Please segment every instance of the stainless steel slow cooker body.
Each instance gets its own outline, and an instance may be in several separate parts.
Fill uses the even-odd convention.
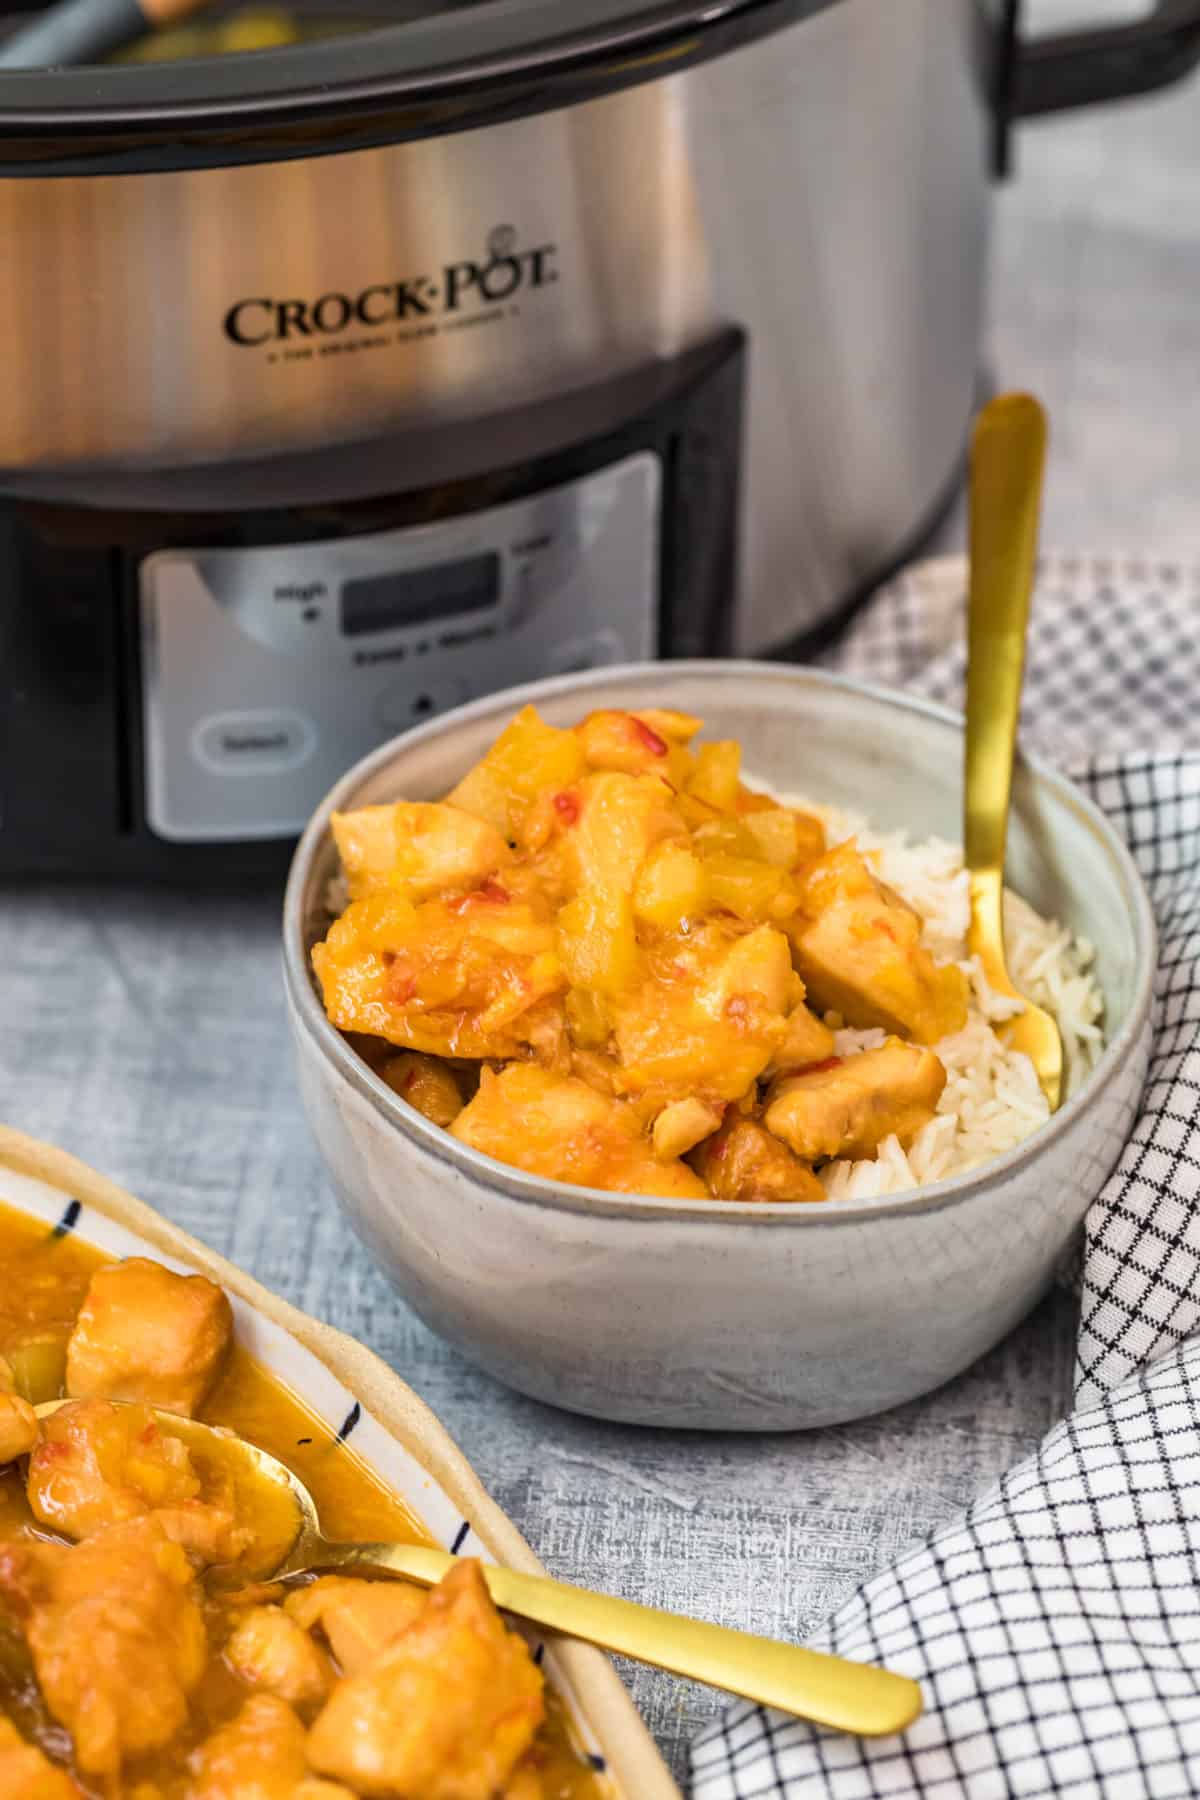
[[[173,66],[0,75],[0,490],[88,501],[101,480],[172,465],[228,465],[235,505],[239,463],[444,426],[492,416],[675,356],[732,322],[747,331],[749,351],[738,650],[769,649],[815,628],[894,558],[952,481],[976,389],[995,117],[1013,83],[1005,25],[979,0],[714,0],[491,0],[335,44]]]

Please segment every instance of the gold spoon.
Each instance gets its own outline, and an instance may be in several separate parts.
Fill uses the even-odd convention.
[[[974,427],[970,457],[969,589],[964,824],[964,854],[970,882],[969,952],[978,956],[993,992],[1024,1001],[1024,1010],[998,1028],[1002,1040],[1030,1058],[1052,1113],[1061,1103],[1063,1075],[1062,1039],[1055,1019],[1018,992],[1007,971],[1003,925],[1003,893],[1007,832],[1030,599],[1034,580],[1047,431],[1044,410],[1033,396],[1018,393],[999,396],[983,409]]]
[[[886,1670],[675,1615],[552,1580],[484,1564],[482,1573],[496,1606],[549,1629],[840,1731],[863,1737],[888,1736],[905,1730],[923,1710],[918,1683]],[[152,1408],[161,1428],[184,1441],[205,1462],[219,1464],[232,1476],[243,1516],[266,1519],[265,1539],[274,1547],[254,1575],[278,1579],[331,1571],[391,1574],[429,1588],[456,1567],[457,1558],[440,1550],[414,1544],[351,1544],[331,1542],[324,1537],[313,1498],[301,1481],[277,1459],[233,1433]],[[291,1510],[290,1526],[280,1536],[280,1500],[286,1498]],[[37,1415],[44,1418],[70,1402],[58,1401],[36,1406]]]

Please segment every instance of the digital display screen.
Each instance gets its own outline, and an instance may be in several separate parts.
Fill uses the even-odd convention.
[[[391,630],[490,609],[499,603],[501,583],[501,567],[499,554],[486,553],[435,567],[394,572],[352,580],[341,586],[341,632],[350,637]]]

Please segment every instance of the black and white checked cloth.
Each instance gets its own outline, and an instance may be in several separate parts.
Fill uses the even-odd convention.
[[[693,1800],[868,1800],[880,1796],[1081,1796],[1118,1800],[1200,1796],[1200,733],[1200,570],[1149,562],[1059,557],[1041,563],[1029,649],[1021,733],[1073,775],[1122,831],[1148,884],[1161,932],[1154,1043],[1144,1106],[1118,1168],[1086,1217],[1074,1410],[1039,1448],[958,1520],[863,1586],[830,1622],[818,1646],[892,1667],[922,1681],[927,1711],[905,1737],[862,1744],[742,1703],[704,1731],[692,1747]],[[962,705],[964,568],[957,559],[923,565],[885,590],[826,661],[832,668]]]

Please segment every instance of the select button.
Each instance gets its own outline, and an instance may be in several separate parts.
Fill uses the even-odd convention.
[[[309,721],[295,712],[267,710],[220,714],[200,722],[192,732],[191,747],[197,762],[219,775],[253,774],[258,775],[293,770],[308,760],[316,747],[316,731]]]

